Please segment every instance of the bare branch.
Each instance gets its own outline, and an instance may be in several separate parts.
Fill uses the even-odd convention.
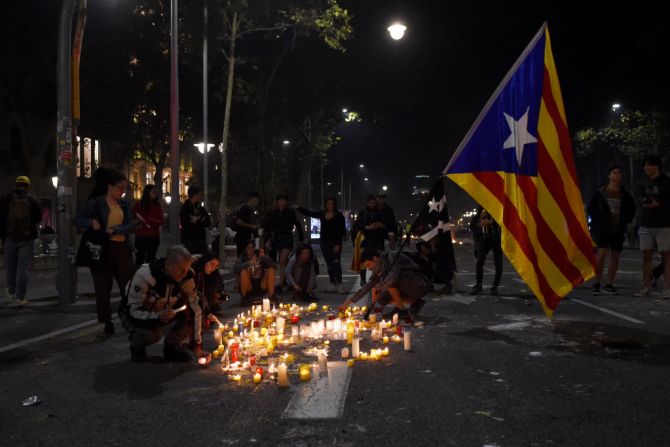
[[[238,33],[238,37],[240,37],[246,34],[263,31],[268,32],[281,30],[284,31],[290,27],[287,25],[280,25],[282,26],[270,27],[266,27],[254,28],[243,31]]]

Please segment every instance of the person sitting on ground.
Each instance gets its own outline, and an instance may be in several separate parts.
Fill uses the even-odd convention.
[[[164,259],[159,259],[149,264],[145,264],[136,271],[128,287],[127,303],[122,303],[120,314],[125,327],[129,332],[131,360],[137,362],[146,361],[146,347],[156,343],[165,336],[163,351],[165,359],[169,361],[184,362],[191,361],[192,357],[186,348],[190,347],[197,356],[209,358],[209,353],[202,350],[202,320],[203,314],[197,294],[194,274],[191,269],[192,255],[184,246],[176,245],[169,249]],[[192,314],[192,319],[188,318],[188,306]]]
[[[220,262],[218,254],[213,251],[209,251],[194,262],[193,269],[196,275],[196,290],[204,299],[202,300],[203,310],[216,314],[221,313],[221,304],[229,299],[228,295],[224,291],[224,287],[222,277],[219,271]]]
[[[299,244],[294,253],[290,258],[286,270],[286,279],[288,284],[293,290],[293,298],[297,300],[316,300],[314,293],[317,287],[318,263],[310,245],[306,243]]]
[[[245,251],[240,258],[239,262],[234,266],[234,271],[238,279],[238,285],[241,297],[241,304],[246,305],[267,298],[273,301],[278,300],[274,294],[275,286],[275,263],[265,255],[264,249],[256,250],[255,245],[253,241],[249,241],[245,247]]]
[[[346,299],[339,307],[340,311],[344,311],[351,304],[355,303],[372,291],[373,304],[378,303],[383,307],[388,304],[393,304],[394,309],[387,317],[397,313],[412,319],[418,314],[425,304],[423,298],[431,289],[432,285],[429,279],[422,274],[418,266],[406,253],[390,251],[380,254],[378,250],[366,249],[361,256],[362,261],[366,268],[370,269],[373,273],[369,281],[351,297]]]

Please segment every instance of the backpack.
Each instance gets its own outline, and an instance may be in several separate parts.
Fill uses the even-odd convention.
[[[7,222],[7,236],[14,240],[24,240],[32,238],[33,228],[31,221],[31,202],[28,195],[19,196],[16,194],[12,194],[8,205]]]

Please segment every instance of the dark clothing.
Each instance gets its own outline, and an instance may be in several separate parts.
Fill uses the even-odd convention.
[[[383,222],[386,226],[386,233],[392,233],[398,235],[398,226],[394,211],[389,205],[385,204],[383,208],[379,208],[379,213],[381,214],[381,218]]]
[[[326,210],[315,211],[311,211],[300,206],[297,211],[310,217],[317,218],[320,220],[321,227],[320,232],[320,240],[325,240],[341,244],[342,241],[346,233],[345,219],[343,214],[339,211],[335,211],[334,216],[330,219],[326,219]]]
[[[320,239],[320,246],[327,266],[330,283],[342,283],[342,278],[341,255],[342,249],[342,242],[346,233],[346,229],[344,215],[338,211],[334,211],[334,217],[327,219],[325,210],[314,212],[301,207],[297,210],[308,216],[320,219],[321,226]],[[341,248],[336,254],[333,248],[337,245]]]
[[[141,201],[137,201],[133,207],[133,218],[138,219],[138,225],[135,232],[136,237],[160,237],[160,229],[164,221],[164,215],[162,207],[158,204],[155,203],[150,205],[148,209],[144,209],[142,206]],[[136,216],[140,215],[141,219]]]
[[[74,224],[82,231],[90,227],[93,219],[98,219],[102,229],[107,228],[107,224],[110,211],[109,205],[107,203],[106,196],[103,195],[96,198],[89,199],[85,205],[79,211],[74,220]],[[132,217],[131,208],[129,203],[122,199],[118,203],[123,213],[123,223],[112,228],[115,234],[129,235],[135,231],[135,223]],[[125,243],[128,244],[128,237],[125,237]]]
[[[268,235],[264,234],[264,237],[273,241],[284,240],[289,239],[293,240],[293,233],[294,227],[300,241],[304,240],[304,234],[301,223],[298,218],[297,214],[294,209],[286,208],[282,210],[275,209],[271,211],[267,216],[263,226]]]
[[[435,246],[436,259],[435,272],[433,280],[437,283],[450,285],[457,270],[454,251],[451,236],[451,232],[447,231],[438,234]]]
[[[205,253],[207,250],[207,230],[211,225],[211,219],[209,213],[200,203],[194,204],[191,200],[187,200],[182,206],[180,212],[181,234],[181,241],[191,253]]]
[[[97,315],[98,321],[103,323],[110,322],[112,317],[111,308],[111,293],[113,285],[113,280],[116,279],[118,287],[121,292],[122,297],[125,296],[128,284],[132,277],[133,273],[133,269],[132,254],[130,248],[122,242],[108,241],[104,258],[105,267],[99,270],[90,269],[93,280],[96,299]]]
[[[252,240],[257,233],[257,231],[250,228],[239,226],[235,223],[233,228],[236,232],[234,239],[237,249],[237,255],[238,257],[243,253],[248,241]],[[256,222],[253,210],[247,203],[243,203],[238,208],[235,214],[235,219],[254,226]]]
[[[591,219],[590,228],[592,236],[598,248],[608,248],[617,251],[622,251],[624,236],[627,226],[632,220],[635,214],[635,203],[633,197],[623,188],[618,192],[607,191],[607,185],[604,185],[595,192],[587,207],[587,211]]]
[[[476,270],[476,285],[482,285],[483,277],[483,267],[488,254],[492,249],[494,256],[495,273],[494,278],[493,287],[498,287],[502,273],[502,258],[501,235],[501,229],[497,222],[489,215],[487,211],[480,208],[471,221],[470,226],[473,233],[475,244]],[[481,221],[482,225],[478,225]]]
[[[193,269],[196,275],[196,288],[197,292],[201,297],[201,306],[205,315],[211,312],[218,312],[220,309],[220,303],[224,290],[223,278],[218,269],[209,274],[204,273],[204,267],[205,263],[201,259],[193,265]]]
[[[384,242],[387,231],[385,228],[375,229],[367,229],[364,227],[377,223],[381,223],[385,225],[382,214],[377,207],[371,209],[369,208],[359,211],[358,217],[354,225],[354,233],[363,232],[365,238],[362,245],[365,248],[373,248],[383,252],[384,246]]]
[[[501,242],[501,229],[497,222],[489,215],[487,211],[480,208],[477,213],[470,222],[470,226],[475,244],[489,238],[490,240]],[[477,225],[483,221],[488,225]]]
[[[641,227],[656,228],[665,228],[670,227],[670,179],[665,174],[661,173],[658,177],[652,180],[648,180],[646,184],[640,189],[640,197],[641,201],[647,198],[653,198],[659,203],[659,207],[650,209],[640,208],[639,223]]]
[[[158,249],[160,245],[160,237],[145,237],[135,236],[135,242],[136,254],[135,265],[139,267],[143,264],[151,262],[155,260]]]
[[[30,209],[29,214],[30,222],[26,223],[29,227],[28,232],[25,236],[18,237],[11,237],[17,242],[25,240],[32,240],[36,239],[38,235],[37,228],[42,218],[40,203],[23,188],[18,188],[13,192],[8,194],[0,200],[0,240],[4,240],[8,237],[10,237],[8,225],[8,217],[9,207],[13,199],[28,200]]]

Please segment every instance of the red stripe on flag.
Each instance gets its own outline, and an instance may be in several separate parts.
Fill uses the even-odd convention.
[[[564,188],[564,179],[549,153],[542,139],[538,138],[537,148],[538,166],[538,175],[545,184],[565,217],[569,232],[577,247],[587,260],[593,264],[595,263],[592,243],[590,237],[586,232],[575,215],[569,201]]]
[[[549,114],[553,121],[558,134],[560,149],[570,174],[576,186],[579,187],[570,137],[568,132],[567,125],[563,120],[551,90],[551,83],[549,73],[545,65],[544,71],[542,96]]]
[[[530,177],[517,175],[516,178],[537,227],[537,235],[538,241],[545,253],[550,254],[552,263],[554,263],[559,270],[571,283],[573,287],[582,283],[584,279],[581,273],[570,260],[565,247],[557,237],[541,213],[537,205],[538,201],[537,186],[531,181]]]
[[[551,287],[539,267],[538,259],[533,246],[529,239],[527,228],[519,216],[518,211],[515,205],[504,192],[504,181],[496,172],[472,172],[473,176],[491,192],[503,205],[504,212],[503,217],[503,223],[513,236],[530,262],[538,279],[539,289],[546,306],[553,310],[555,310],[561,298]]]

